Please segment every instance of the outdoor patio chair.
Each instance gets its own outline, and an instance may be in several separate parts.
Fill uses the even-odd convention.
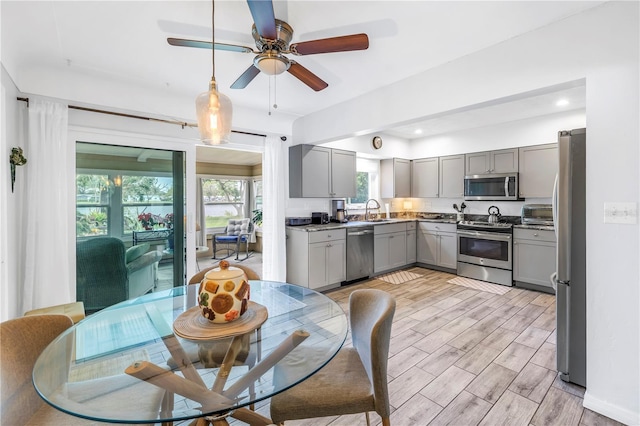
[[[249,246],[250,238],[254,231],[254,226],[250,218],[246,218],[244,219],[230,219],[223,233],[213,233],[213,259],[224,259],[229,257],[235,253],[236,255],[235,260],[246,260],[249,256]],[[217,257],[218,245],[222,243],[223,247],[219,250],[226,250],[226,256],[219,258]],[[245,244],[245,258],[239,259],[240,248],[241,244]]]

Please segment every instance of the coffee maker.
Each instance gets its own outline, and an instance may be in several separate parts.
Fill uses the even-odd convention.
[[[341,223],[347,222],[346,214],[345,201],[344,199],[339,199],[335,200],[331,200],[332,206],[332,214],[331,221]]]

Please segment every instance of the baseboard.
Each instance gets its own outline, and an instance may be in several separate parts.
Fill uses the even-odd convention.
[[[627,425],[640,425],[640,413],[634,412],[594,397],[587,390],[584,395],[583,404],[584,407],[593,411]]]

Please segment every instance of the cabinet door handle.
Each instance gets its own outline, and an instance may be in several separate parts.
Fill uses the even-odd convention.
[[[331,244],[327,244],[326,247],[332,247],[332,245]]]
[[[538,236],[538,233],[534,233],[533,236],[536,237]]]

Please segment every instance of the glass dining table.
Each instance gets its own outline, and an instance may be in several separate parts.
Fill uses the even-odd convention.
[[[57,337],[40,355],[33,369],[33,383],[40,396],[53,407],[69,414],[96,421],[119,423],[167,423],[199,418],[217,424],[225,424],[227,415],[253,425],[266,425],[271,423],[270,419],[250,409],[256,403],[289,388],[311,376],[332,359],[344,343],[348,331],[347,316],[341,307],[327,296],[310,289],[286,283],[267,281],[250,281],[250,308],[238,319],[227,324],[209,324],[197,311],[198,285],[190,285],[145,295],[107,308],[84,319]]]

